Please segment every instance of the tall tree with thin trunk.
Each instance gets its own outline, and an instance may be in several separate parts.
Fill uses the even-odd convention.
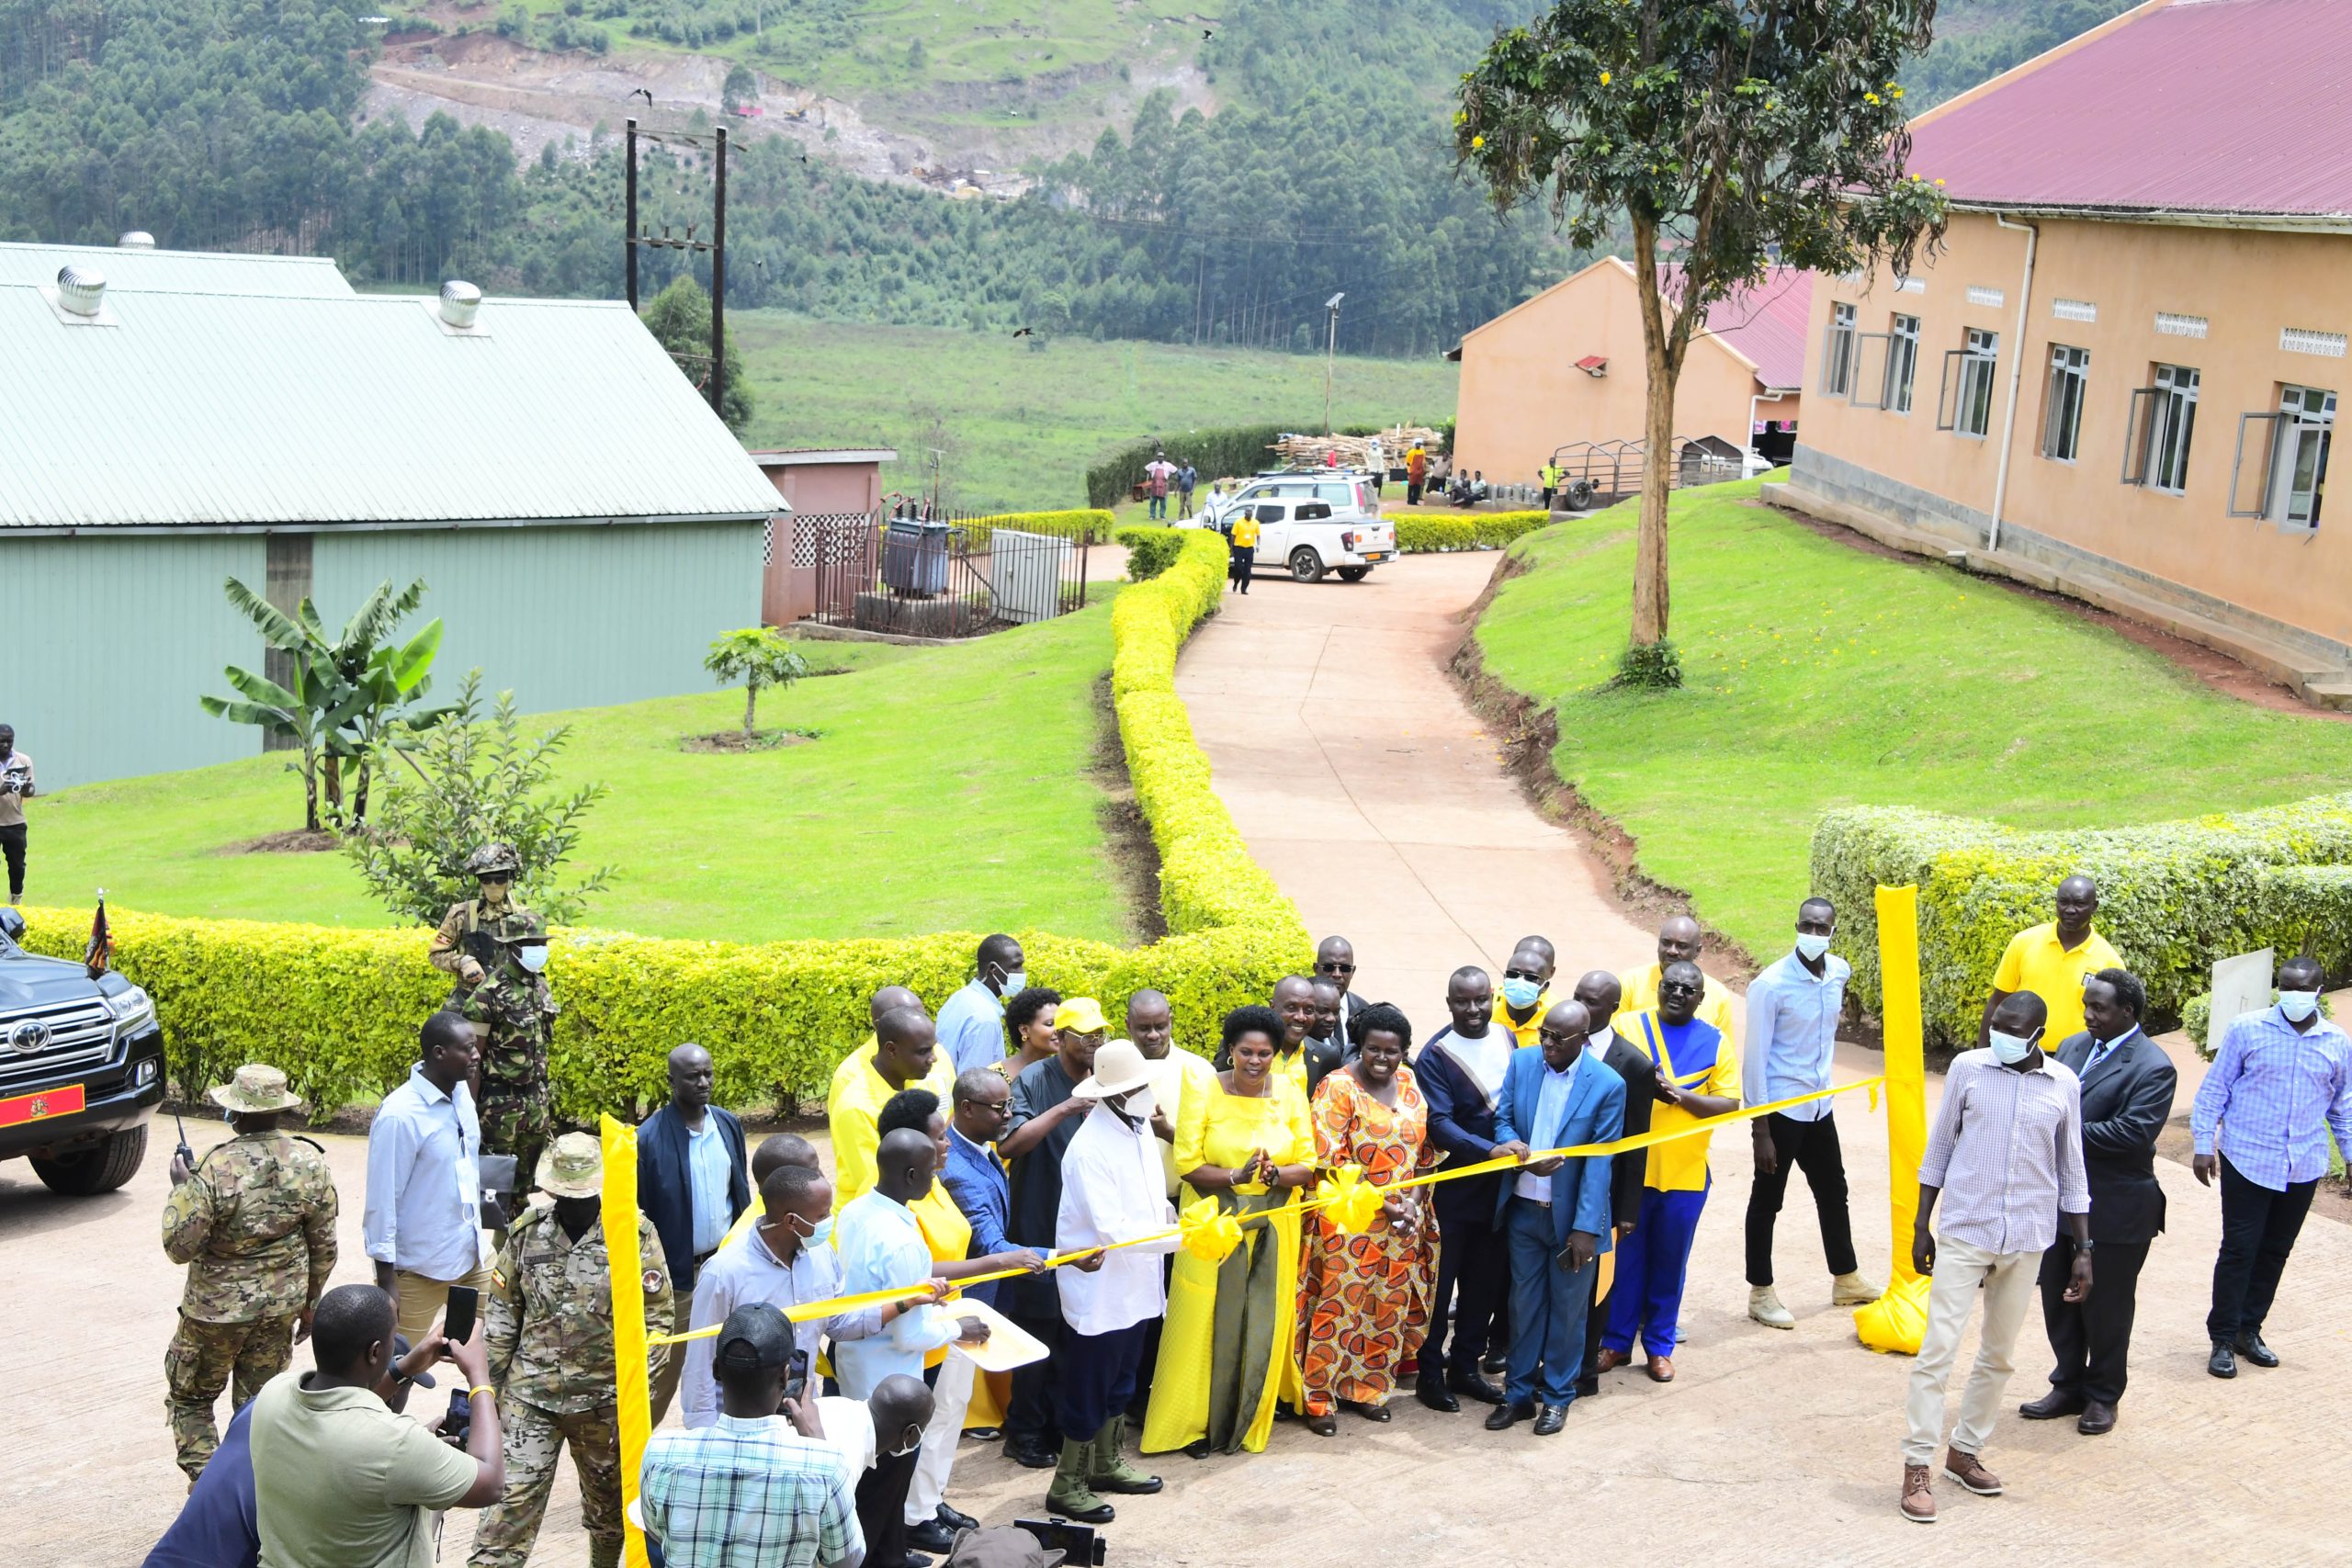
[[[1541,198],[1578,248],[1594,249],[1630,227],[1642,310],[1647,385],[1643,478],[1627,679],[1672,684],[1667,530],[1675,392],[1689,345],[1713,306],[1761,281],[1776,263],[1838,276],[1889,265],[1900,275],[1941,237],[1945,206],[1936,184],[1905,171],[1909,149],[1899,68],[1929,40],[1937,0],[1559,0],[1529,25],[1500,31],[1459,87],[1456,158],[1484,182],[1499,210]]]

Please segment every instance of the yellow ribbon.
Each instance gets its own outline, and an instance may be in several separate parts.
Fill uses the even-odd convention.
[[[1181,1246],[1192,1258],[1214,1266],[1221,1263],[1240,1245],[1242,1238],[1240,1221],[1235,1213],[1223,1210],[1214,1196],[1201,1198],[1186,1207],[1181,1213]]]
[[[1187,1207],[1178,1227],[1046,1258],[1046,1269],[1061,1267],[1099,1253],[1173,1239],[1204,1261],[1221,1261],[1240,1240],[1240,1227],[1317,1209],[1334,1208],[1333,1220],[1348,1234],[1361,1233],[1378,1211],[1385,1194],[1492,1172],[1520,1168],[1525,1161],[1508,1156],[1418,1176],[1383,1186],[1364,1181],[1360,1166],[1342,1167],[1329,1175],[1324,1194],[1274,1210],[1250,1214],[1194,1218],[1207,1199]],[[1527,1160],[1609,1156],[1696,1135],[1859,1089],[1876,1093],[1885,1078],[1875,1077],[1741,1109],[1677,1127],[1600,1143],[1532,1152]],[[796,1325],[876,1304],[929,1300],[920,1290],[899,1287],[800,1304],[783,1310]],[[957,1280],[958,1289],[1023,1276],[1030,1271],[1010,1268]],[[679,1334],[650,1337],[650,1344],[676,1344],[718,1334],[718,1325]],[[1231,1243],[1221,1242],[1227,1226],[1233,1235]]]

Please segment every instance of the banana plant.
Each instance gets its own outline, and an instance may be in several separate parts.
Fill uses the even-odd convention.
[[[292,739],[301,752],[298,770],[305,786],[305,829],[314,832],[322,830],[320,805],[320,769],[323,712],[320,704],[316,680],[304,660],[296,660],[290,689],[234,665],[224,669],[224,679],[246,700],[237,701],[205,694],[198,700],[206,712],[232,722],[260,726],[265,732]]]

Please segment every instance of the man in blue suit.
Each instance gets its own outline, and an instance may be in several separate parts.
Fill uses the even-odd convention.
[[[1561,1431],[1580,1367],[1597,1256],[1610,1249],[1611,1228],[1611,1161],[1606,1156],[1536,1159],[1506,1179],[1498,1197],[1496,1228],[1507,1237],[1510,1265],[1510,1337],[1505,1397],[1485,1424],[1498,1431],[1532,1416],[1538,1437]],[[1504,1076],[1495,1129],[1498,1155],[1610,1142],[1622,1135],[1626,1089],[1622,1077],[1585,1058],[1590,1015],[1573,999],[1551,1008],[1539,1025],[1537,1045],[1517,1049]]]

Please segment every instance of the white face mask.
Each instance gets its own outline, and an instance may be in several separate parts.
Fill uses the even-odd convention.
[[[1808,961],[1817,961],[1827,952],[1832,939],[1826,934],[1799,933],[1795,940],[1795,949],[1802,957]]]
[[[1157,1110],[1156,1098],[1148,1086],[1131,1091],[1120,1108],[1123,1114],[1136,1121],[1148,1121]]]
[[[2318,991],[2296,991],[2281,990],[2278,994],[2278,1005],[2285,1017],[2290,1021],[2301,1022],[2310,1018],[2317,1009],[2319,995]]]
[[[1027,977],[1024,971],[1017,969],[1008,972],[1001,972],[1001,995],[1008,998],[1015,995],[1027,987]]]
[[[920,1432],[916,1439],[900,1448],[887,1452],[881,1457],[895,1460],[915,1452],[921,1446]]]
[[[526,971],[536,974],[544,970],[548,961],[548,950],[545,944],[535,943],[519,946],[515,951],[516,960]]]
[[[1989,1045],[1996,1060],[2005,1066],[2013,1066],[2026,1059],[2040,1035],[2022,1037],[1994,1031],[1989,1032]]]

